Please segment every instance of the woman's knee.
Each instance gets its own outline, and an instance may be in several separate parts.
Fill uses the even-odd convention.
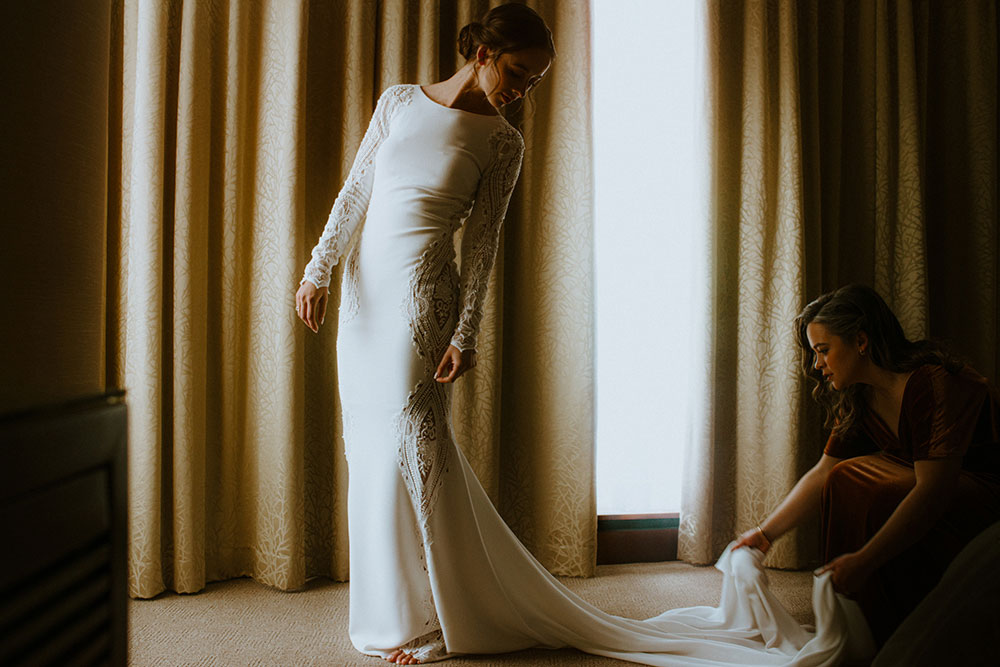
[[[888,507],[895,507],[909,491],[915,482],[912,468],[878,454],[845,459],[833,467],[825,480],[823,492],[824,503],[839,503],[846,500],[856,507],[860,505],[870,507],[884,505]]]
[[[867,466],[859,459],[868,457],[856,457],[841,461],[832,468],[825,479],[823,492],[825,497],[839,492],[866,488],[864,470]]]

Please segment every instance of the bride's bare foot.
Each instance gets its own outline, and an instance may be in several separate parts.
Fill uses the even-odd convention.
[[[390,662],[398,664],[420,664],[418,660],[411,655],[405,652],[401,649],[398,649],[384,659]]]

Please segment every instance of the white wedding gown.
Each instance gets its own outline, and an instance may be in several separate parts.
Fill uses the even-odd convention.
[[[501,653],[532,647],[576,647],[585,651],[651,665],[778,664],[832,665],[845,650],[852,610],[839,604],[826,577],[816,582],[817,633],[800,628],[767,590],[757,552],[744,549],[722,556],[719,566],[726,574],[721,607],[676,610],[642,622],[601,612],[565,588],[532,557],[498,515],[451,434],[449,385],[435,382],[433,374],[449,342],[462,350],[474,348],[488,279],[496,253],[499,230],[520,169],[523,146],[521,135],[501,117],[481,115],[438,105],[416,85],[396,85],[383,92],[353,166],[302,278],[324,287],[362,220],[364,227],[346,262],[342,287],[337,355],[349,473],[350,639],[359,652],[384,657],[401,646],[423,662],[463,653]],[[453,235],[464,223],[460,278],[456,269]]]

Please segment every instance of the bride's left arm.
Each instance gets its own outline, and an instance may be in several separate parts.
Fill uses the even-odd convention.
[[[523,140],[516,130],[510,129],[508,133],[497,133],[493,148],[495,153],[491,162],[482,175],[473,207],[465,223],[461,247],[461,271],[458,320],[450,345],[460,351],[465,352],[476,349],[488,281],[497,253],[500,231],[513,190],[519,174],[524,149]]]

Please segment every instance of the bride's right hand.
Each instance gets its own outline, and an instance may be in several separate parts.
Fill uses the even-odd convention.
[[[755,548],[759,550],[763,553],[767,553],[771,545],[770,541],[766,539],[756,527],[755,527],[741,534],[733,548],[734,549],[746,546]]]
[[[296,294],[296,309],[298,317],[316,334],[324,320],[328,298],[328,287],[317,288],[312,282],[306,280],[300,286]]]

